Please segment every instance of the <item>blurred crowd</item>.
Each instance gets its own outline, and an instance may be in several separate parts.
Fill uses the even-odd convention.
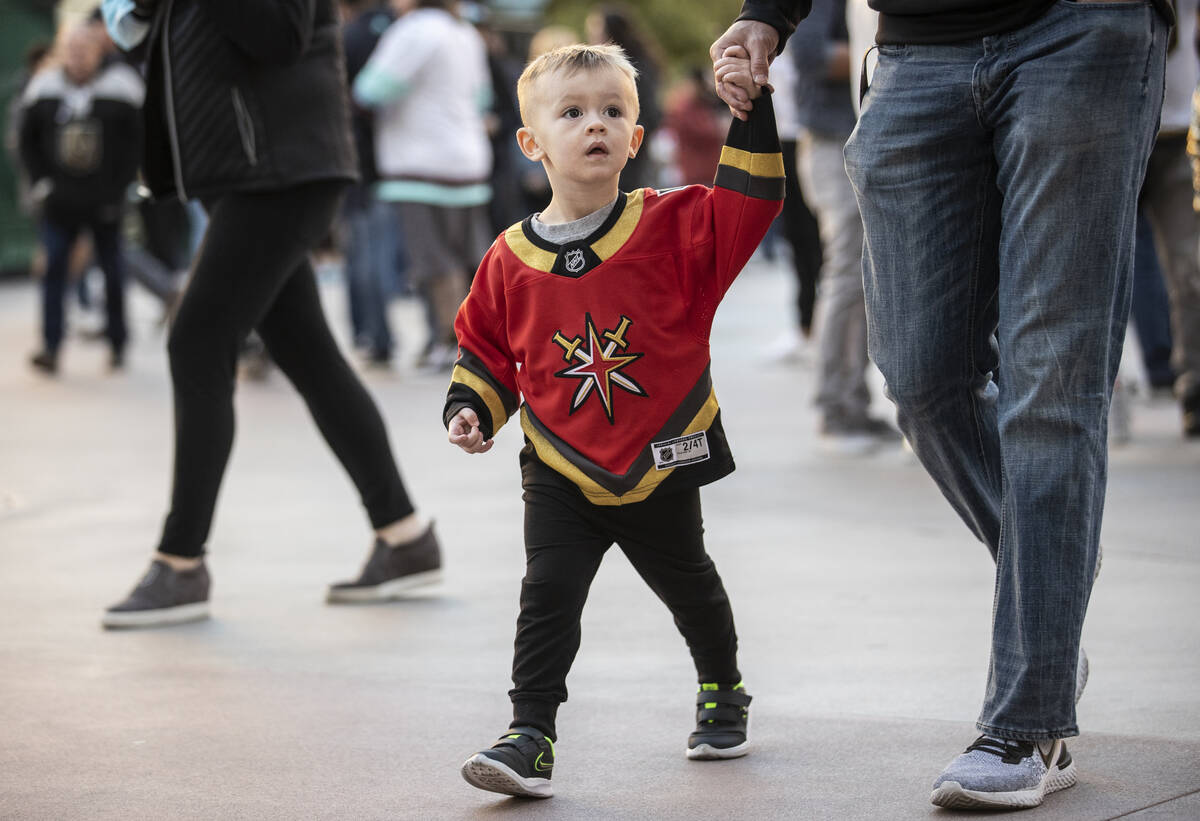
[[[711,183],[730,116],[713,91],[710,64],[672,64],[633,6],[594,6],[581,28],[505,26],[487,4],[444,0],[340,0],[341,36],[361,181],[348,189],[326,249],[344,275],[353,341],[364,367],[390,367],[401,343],[389,317],[389,303],[400,297],[417,301],[426,326],[413,353],[419,367],[446,371],[457,356],[452,322],[481,256],[498,232],[545,207],[550,193],[543,168],[522,156],[512,135],[522,122],[514,87],[526,60],[566,42],[617,43],[636,65],[647,145],[622,174],[622,189]],[[127,277],[160,300],[164,325],[178,306],[206,221],[198,201],[151,197],[138,178],[141,132],[138,111],[146,95],[138,54],[116,48],[98,10],[62,25],[52,43],[32,43],[7,117],[6,146],[21,175],[20,206],[37,224],[39,248],[32,267],[41,287],[40,342],[29,363],[43,374],[56,374],[72,316],[81,335],[108,342],[111,367],[122,368],[129,334],[125,310]],[[817,2],[771,70],[789,183],[785,210],[760,251],[795,271],[794,317],[763,358],[814,368],[822,441],[843,454],[866,453],[900,439],[889,422],[872,416],[861,271],[862,226],[840,155],[852,128],[875,21],[865,0]],[[1200,436],[1198,231],[1188,150],[1200,153],[1188,135],[1200,67],[1196,54],[1196,0],[1180,0],[1160,135],[1140,203],[1131,340],[1114,401],[1112,435],[1119,443],[1130,436],[1131,395],[1172,392],[1181,407],[1185,436]],[[433,69],[428,44],[450,37],[461,60]],[[264,354],[253,338],[246,344],[246,373],[262,373]]]

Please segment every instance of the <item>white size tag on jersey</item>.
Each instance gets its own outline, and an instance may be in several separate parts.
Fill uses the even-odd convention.
[[[654,458],[656,469],[662,470],[707,460],[710,457],[706,431],[701,431],[694,434],[663,441],[652,443],[651,447]]]

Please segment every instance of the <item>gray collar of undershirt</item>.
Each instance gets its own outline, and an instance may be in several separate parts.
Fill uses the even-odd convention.
[[[608,217],[616,204],[616,198],[612,202],[579,219],[559,224],[545,224],[540,219],[540,213],[534,214],[531,220],[531,227],[536,234],[543,239],[555,244],[560,245],[586,238],[596,231]]]

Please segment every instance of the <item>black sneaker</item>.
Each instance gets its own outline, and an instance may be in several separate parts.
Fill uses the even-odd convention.
[[[126,628],[164,626],[206,619],[210,616],[209,607],[210,577],[203,561],[196,568],[185,571],[176,571],[163,561],[156,559],[151,564],[144,577],[125,600],[107,609],[102,619],[104,628]]]
[[[1200,389],[1193,391],[1181,400],[1183,437],[1188,438],[1200,438]]]
[[[697,726],[688,739],[687,758],[692,759],[725,759],[741,757],[750,752],[747,736],[748,707],[752,699],[741,683],[730,689],[721,689],[717,683],[703,683],[697,695]]]
[[[357,580],[332,584],[329,588],[326,601],[330,603],[356,603],[385,601],[399,598],[402,593],[416,587],[441,580],[441,566],[440,547],[431,523],[423,535],[412,541],[392,548],[382,539],[376,539],[371,553]]]
[[[30,365],[36,370],[45,374],[52,375],[56,373],[58,368],[57,359],[57,354],[53,352],[43,350],[31,356],[30,361]]]
[[[529,727],[513,728],[490,748],[476,753],[462,765],[461,772],[465,780],[472,785],[483,790],[524,797],[547,798],[553,796],[551,777],[555,760],[554,742],[539,730]]]

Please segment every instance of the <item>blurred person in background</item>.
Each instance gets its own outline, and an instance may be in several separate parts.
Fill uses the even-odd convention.
[[[209,215],[205,237],[169,336],[168,347],[175,407],[175,453],[170,510],[148,571],[129,595],[104,613],[104,627],[147,627],[207,618],[211,583],[204,557],[220,486],[233,443],[235,374],[238,348],[255,329],[277,365],[299,391],[325,439],[356,486],[376,535],[372,550],[359,578],[330,587],[328,602],[388,599],[410,586],[434,579],[440,567],[440,550],[431,524],[415,510],[393,459],[385,426],[374,402],[343,357],[323,315],[310,253],[327,235],[346,185],[357,179],[357,162],[351,137],[341,43],[333,0],[286,4],[256,0],[104,0],[105,20],[115,40],[127,50],[144,44],[148,90],[144,114],[146,138],[142,169],[145,181],[156,197],[200,198]]]
[[[644,129],[643,149],[629,160],[621,174],[620,189],[627,192],[646,187],[657,187],[658,173],[649,151],[644,149],[651,145],[662,120],[659,98],[662,62],[658,55],[657,42],[638,27],[630,8],[619,5],[605,5],[594,8],[585,19],[585,29],[588,42],[596,45],[610,43],[617,45],[624,51],[637,72],[636,84],[640,107],[639,123]]]
[[[394,340],[387,317],[388,302],[396,284],[396,266],[399,249],[397,240],[401,233],[386,204],[379,201],[373,190],[378,177],[375,161],[374,128],[372,111],[356,106],[352,112],[351,124],[358,157],[360,180],[349,187],[343,202],[339,237],[344,263],[352,334],[355,345],[364,351],[367,364],[386,368],[393,356]],[[373,0],[341,0],[340,7],[347,80],[351,85],[370,57],[380,38],[394,19],[386,7]]]
[[[673,182],[680,185],[696,184],[711,185],[714,171],[718,164],[728,125],[728,111],[713,90],[713,82],[700,67],[692,66],[687,71],[683,79],[671,89],[668,95],[663,129],[670,132],[674,150],[673,162],[679,175]]]
[[[535,167],[521,153],[517,142],[512,136],[521,125],[516,88],[517,80],[524,66],[523,60],[510,51],[509,43],[503,33],[487,24],[479,28],[487,46],[488,64],[492,82],[491,90],[492,104],[486,116],[486,124],[493,155],[493,166],[491,178],[493,198],[489,206],[490,224],[493,236],[523,218],[527,212],[522,191],[522,179],[525,169]]]
[[[525,214],[543,211],[549,204],[552,194],[548,177],[541,164],[530,161],[521,154],[518,162],[521,169],[521,187],[525,205],[524,210]],[[536,31],[530,41],[527,58],[527,62],[531,62],[541,55],[560,47],[575,44],[581,42],[579,35],[569,27],[558,25],[548,25]],[[508,141],[515,144],[515,140]]]
[[[430,335],[418,363],[423,367],[448,370],[458,354],[452,322],[466,294],[472,276],[489,245],[492,155],[484,115],[491,105],[491,83],[484,40],[471,25],[455,16],[453,0],[394,0],[393,9],[400,15],[385,33],[353,84],[353,97],[360,105],[374,109],[376,163],[380,179],[377,192],[380,199],[394,204],[406,241],[410,278],[424,304]]]
[[[846,455],[866,454],[886,442],[899,442],[899,434],[883,420],[869,415],[871,397],[867,382],[867,321],[862,274],[863,226],[855,196],[843,164],[842,151],[857,119],[849,93],[851,66],[844,0],[814,0],[811,13],[797,28],[786,49],[795,64],[796,119],[799,124],[797,166],[800,188],[818,221],[823,258],[815,323],[818,363],[817,406],[821,414],[820,442],[827,450]]]
[[[818,282],[823,259],[819,226],[801,191],[797,168],[798,141],[802,128],[798,119],[796,100],[797,71],[794,56],[786,46],[780,58],[773,63],[771,79],[774,90],[773,99],[785,170],[785,197],[783,209],[776,223],[791,250],[791,263],[796,279],[795,322],[767,347],[767,359],[783,362],[807,361],[812,338]]]
[[[30,197],[40,216],[41,239],[46,255],[46,268],[42,283],[42,348],[30,359],[34,369],[50,375],[58,370],[59,351],[64,335],[64,298],[72,250],[79,235],[87,229],[105,280],[106,335],[110,348],[110,365],[114,369],[122,367],[127,336],[120,228],[126,190],[136,174],[142,134],[138,114],[145,90],[139,74],[121,63],[103,65],[103,44],[86,23],[70,27],[60,41],[56,63],[33,76],[22,95],[19,132],[19,153],[30,184]]]
[[[1183,435],[1188,438],[1200,437],[1200,258],[1197,245],[1200,234],[1200,216],[1189,206],[1192,201],[1192,180],[1187,151],[1192,96],[1200,82],[1200,64],[1197,59],[1197,0],[1176,0],[1177,25],[1171,40],[1167,58],[1165,91],[1160,126],[1149,161],[1138,204],[1153,230],[1154,245],[1166,284],[1170,316],[1171,355],[1170,366],[1174,373],[1174,392],[1181,405]]]

